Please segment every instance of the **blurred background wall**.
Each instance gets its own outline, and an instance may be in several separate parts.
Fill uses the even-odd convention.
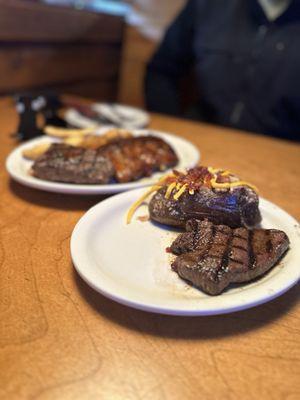
[[[50,89],[87,96],[100,100],[117,101],[143,107],[143,81],[145,67],[167,26],[187,0],[25,0],[0,0],[0,95],[14,94],[19,91]]]
[[[186,0],[131,0],[131,9],[126,18],[126,29],[120,87],[119,97],[121,102],[125,102],[139,106],[144,106],[143,89],[143,83],[145,67],[148,61],[164,33],[166,28],[183,6]]]

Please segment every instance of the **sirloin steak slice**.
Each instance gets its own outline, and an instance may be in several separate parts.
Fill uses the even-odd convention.
[[[211,295],[218,295],[231,283],[247,282],[262,275],[274,266],[289,247],[289,240],[286,234],[282,231],[274,229],[255,229],[251,230],[244,228],[233,229],[223,225],[215,225],[207,220],[202,221],[189,220],[186,227],[187,232],[179,235],[172,244],[170,248],[172,253],[179,255],[172,264],[173,270],[177,272],[179,276]]]
[[[32,167],[33,175],[38,178],[51,181],[64,182],[82,184],[102,184],[107,183],[114,177],[114,169],[111,161],[107,158],[100,154],[98,150],[76,147],[61,143],[54,143],[46,152],[36,160]]]

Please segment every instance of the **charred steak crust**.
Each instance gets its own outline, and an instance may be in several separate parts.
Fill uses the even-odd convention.
[[[61,143],[54,143],[43,155],[36,160],[32,167],[33,175],[38,178],[51,181],[85,184],[103,184],[107,183],[113,178],[114,172],[113,166],[109,159],[102,156],[97,150],[75,147]]]
[[[149,135],[139,137],[119,139],[115,142],[110,143],[100,148],[99,151],[102,155],[109,158],[113,165],[115,170],[115,177],[117,181],[122,183],[134,181],[143,177],[147,177],[156,171],[162,171],[175,166],[178,162],[178,157],[170,145],[163,140],[154,136]]]
[[[35,161],[32,167],[33,175],[38,178],[51,181],[87,184],[103,184],[108,183],[113,180],[122,183],[134,181],[143,177],[149,176],[156,171],[163,171],[178,164],[178,159],[176,154],[172,148],[162,139],[152,136],[144,136],[140,137],[119,139],[116,141],[103,146],[97,149],[87,149],[68,145],[61,143],[56,143],[52,144],[48,151]]]
[[[274,229],[257,229],[251,230],[244,228],[233,229],[223,225],[215,225],[207,220],[203,221],[193,220],[187,222],[186,232],[179,235],[172,244],[170,248],[171,252],[178,256],[172,264],[173,270],[177,272],[180,277],[190,282],[210,295],[218,295],[231,283],[247,282],[262,275],[273,267],[287,250],[289,246],[289,240],[286,234],[282,231]]]
[[[187,191],[177,200],[165,198],[166,188],[164,187],[157,192],[152,198],[149,204],[149,208],[150,218],[155,221],[164,224],[175,226],[184,227],[186,222],[190,219],[195,218],[199,220],[207,219],[216,224],[223,224],[235,228],[242,226],[253,227],[262,220],[258,206],[259,202],[258,196],[255,191],[247,187],[240,187],[236,187],[226,192],[204,187],[198,190],[191,196]]]

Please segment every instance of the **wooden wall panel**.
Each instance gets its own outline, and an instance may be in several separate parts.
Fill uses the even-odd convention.
[[[71,9],[73,8],[51,6],[39,3],[21,0],[0,0],[0,40],[9,41],[52,42],[93,42],[120,43],[122,39],[123,25],[122,18],[111,15]]]
[[[91,81],[85,80],[79,82],[69,83],[54,87],[53,88],[56,92],[61,93],[76,94],[80,93],[80,95],[91,99],[103,101],[112,102],[117,100],[116,96],[117,90],[117,84],[116,80],[107,80],[105,81],[96,79]]]
[[[75,45],[59,46],[47,46],[16,46],[0,48],[0,77],[1,83],[0,94],[11,93],[22,89],[39,87],[67,82],[81,81],[85,79],[117,80],[120,60],[120,49],[117,47]]]
[[[123,17],[77,10],[71,8],[46,5],[31,1],[17,0],[0,0],[0,95],[12,94],[23,91],[42,91],[49,88],[54,89],[58,88],[67,92],[84,96],[91,94],[93,98],[112,100],[116,100],[119,78],[123,38],[124,22]]]

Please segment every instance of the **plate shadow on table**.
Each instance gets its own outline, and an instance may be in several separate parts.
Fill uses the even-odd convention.
[[[176,339],[207,340],[242,334],[254,330],[259,329],[275,321],[291,310],[300,299],[300,287],[299,283],[281,296],[268,303],[246,310],[233,313],[211,316],[202,316],[194,317],[163,315],[145,312],[122,305],[111,300],[105,297],[88,286],[74,270],[74,278],[80,293],[93,309],[106,318],[129,329],[139,331],[151,335]]]
[[[111,195],[84,195],[64,194],[44,191],[24,186],[15,181],[10,178],[9,184],[9,188],[12,193],[19,198],[29,203],[44,207],[55,209],[70,211],[86,211],[94,205],[110,196]]]

